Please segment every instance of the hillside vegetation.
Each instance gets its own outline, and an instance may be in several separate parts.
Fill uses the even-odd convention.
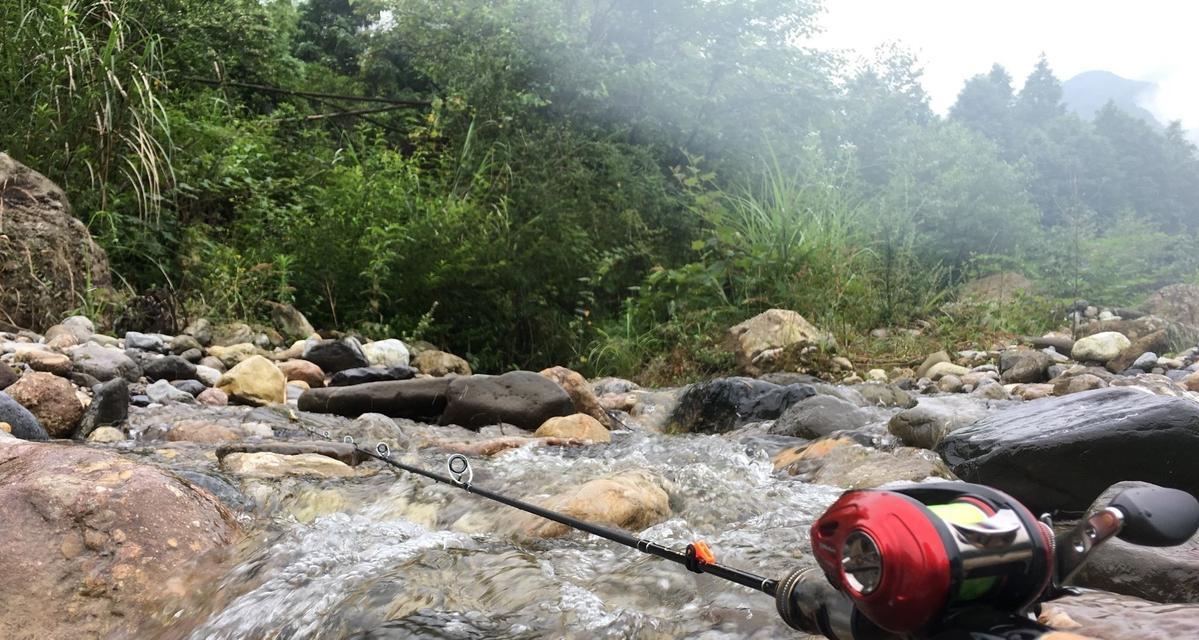
[[[1160,131],[1110,104],[1086,122],[1063,107],[1061,85],[1044,58],[1016,91],[1010,73],[998,66],[967,81],[947,117],[931,111],[916,59],[899,48],[882,49],[870,61],[851,61],[804,45],[819,23],[819,4],[810,0],[493,0],[161,0],[8,1],[0,4],[0,148],[59,183],[110,259],[119,287],[128,295],[157,291],[191,316],[245,320],[270,315],[264,301],[293,302],[317,327],[426,340],[461,353],[483,372],[568,363],[589,373],[681,379],[729,369],[727,352],[713,347],[725,328],[770,307],[792,308],[836,335],[844,348],[905,350],[903,344],[861,345],[871,329],[921,324],[934,340],[960,340],[994,331],[1028,332],[1052,326],[1077,297],[1102,305],[1126,305],[1165,283],[1194,279],[1199,258],[1191,248],[1199,222],[1199,158],[1178,122]],[[1006,305],[949,305],[962,281],[997,271],[1019,271],[1036,282],[1036,293]],[[80,307],[115,314],[118,302],[83,296]]]

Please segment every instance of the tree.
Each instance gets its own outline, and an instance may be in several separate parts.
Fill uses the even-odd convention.
[[[967,80],[955,103],[951,108],[949,114],[951,119],[982,133],[993,141],[1002,143],[1009,138],[1012,128],[1013,91],[1011,84],[1011,77],[1001,65],[995,64],[987,74],[977,75]]]
[[[1046,56],[1042,53],[1036,65],[1025,81],[1016,101],[1017,118],[1023,126],[1042,126],[1065,112],[1062,102],[1062,90],[1060,82],[1054,75],[1049,66]]]

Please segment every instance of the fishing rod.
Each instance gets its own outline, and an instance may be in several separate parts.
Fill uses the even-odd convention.
[[[1180,545],[1199,533],[1199,500],[1183,491],[1150,485],[1123,490],[1105,507],[1058,538],[1048,514],[1037,518],[1013,497],[987,486],[962,482],[927,483],[894,488],[846,491],[811,527],[812,551],[818,566],[799,568],[778,581],[718,563],[705,542],[693,542],[682,552],[621,531],[579,519],[474,485],[471,463],[462,453],[447,456],[446,475],[394,459],[385,441],[368,450],[346,435],[342,441],[363,455],[408,472],[682,565],[692,572],[709,574],[772,596],[781,619],[791,628],[837,640],[1033,640],[1053,631],[1034,620],[1040,604],[1075,592],[1065,587],[1094,550],[1115,535],[1134,544],[1159,547]],[[329,432],[320,433],[300,423],[306,432],[332,442]]]

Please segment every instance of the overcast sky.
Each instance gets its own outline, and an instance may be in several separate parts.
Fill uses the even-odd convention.
[[[1058,77],[1064,80],[1084,70],[1105,69],[1127,78],[1157,82],[1161,89],[1150,104],[1144,104],[1162,120],[1182,119],[1187,129],[1199,128],[1199,3],[1188,0],[1141,0],[1137,2],[1106,0],[825,0],[825,12],[819,19],[825,31],[814,39],[817,47],[851,50],[867,55],[883,42],[898,41],[917,54],[925,69],[925,86],[939,112],[947,111],[967,77],[988,70],[994,61],[1006,66],[1018,89],[1043,50]]]

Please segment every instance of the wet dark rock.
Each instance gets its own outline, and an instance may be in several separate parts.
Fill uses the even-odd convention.
[[[1110,540],[1094,551],[1074,581],[1074,585],[1119,593],[1164,603],[1199,603],[1199,534],[1183,545],[1166,548],[1158,548],[1135,545],[1116,538]],[[1087,512],[1087,517],[1106,507],[1115,496],[1125,489],[1154,486],[1148,483],[1131,481],[1116,484],[1096,499]]]
[[[81,388],[90,389],[102,383],[94,377],[88,374],[75,371],[71,373],[68,378],[72,383]]]
[[[369,366],[369,362],[358,341],[353,338],[345,338],[337,340],[331,340],[310,341],[305,348],[301,358],[317,365],[327,374],[332,374],[349,369],[360,368]]]
[[[130,402],[131,406],[144,407],[148,406],[153,402],[149,396],[142,394],[136,394],[130,396]]]
[[[984,418],[987,414],[986,408],[973,399],[958,397],[946,397],[942,398],[924,398],[914,407],[895,414],[888,423],[888,431],[899,438],[905,445],[927,449],[932,449],[948,434]]]
[[[178,380],[194,380],[196,376],[196,366],[179,356],[164,356],[145,363],[143,368],[144,374],[150,381],[165,380],[171,381]]]
[[[193,485],[209,492],[228,508],[239,511],[249,511],[253,506],[253,502],[227,481],[218,476],[189,470],[177,470],[173,471],[176,476]]]
[[[175,380],[170,383],[175,388],[188,393],[195,397],[196,397],[208,388],[202,383],[196,380],[186,379],[188,380]]]
[[[936,449],[963,480],[994,486],[1013,495],[1035,512],[1059,510],[1081,514],[1105,488],[1121,480],[1140,480],[1199,493],[1199,466],[1192,462],[1199,457],[1199,403],[1183,398],[1155,395],[1136,389],[1112,388],[1077,393],[1065,397],[1036,400],[996,413],[946,436]]]
[[[11,435],[17,438],[34,441],[48,441],[49,435],[34,415],[4,392],[0,390],[0,422],[7,422],[12,428]]]
[[[129,385],[123,378],[118,378],[96,385],[93,389],[94,398],[85,411],[75,436],[78,439],[84,439],[96,429],[101,426],[116,426],[125,422],[128,417],[128,409],[130,400]]]
[[[345,442],[308,441],[302,442],[234,443],[222,445],[216,449],[216,455],[219,461],[231,453],[259,453],[266,452],[284,455],[317,454],[336,459],[350,466],[355,466],[371,458],[353,445]]]
[[[334,387],[350,386],[374,382],[410,380],[418,373],[414,368],[403,366],[394,366],[389,368],[368,367],[348,369],[335,373],[330,380],[329,386]]]
[[[787,408],[770,429],[772,434],[812,439],[830,435],[835,432],[859,429],[872,421],[873,417],[869,412],[841,399],[826,395],[817,395],[802,400]]]
[[[503,422],[527,430],[536,430],[549,418],[574,414],[574,406],[568,394],[559,385],[535,372],[525,371],[513,371],[497,376],[478,375],[455,377],[449,383],[446,394],[448,402],[438,422],[442,425],[455,424],[472,430]]]
[[[8,365],[4,363],[0,363],[0,390],[5,389],[17,381],[19,374]]]
[[[303,411],[326,413],[354,417],[367,413],[380,413],[387,416],[417,419],[434,418],[441,415],[448,404],[449,378],[426,378],[401,381],[378,382],[346,387],[312,389],[303,393],[298,400],[298,408]]]
[[[752,378],[734,377],[713,380],[692,385],[684,392],[668,423],[669,430],[677,432],[724,433],[750,422],[777,419],[787,408],[803,399],[817,394],[812,386],[799,384],[783,386]]]
[[[807,384],[822,383],[821,379],[813,375],[794,372],[771,372],[758,377],[758,379],[778,385],[783,386],[788,386],[794,384]]]

